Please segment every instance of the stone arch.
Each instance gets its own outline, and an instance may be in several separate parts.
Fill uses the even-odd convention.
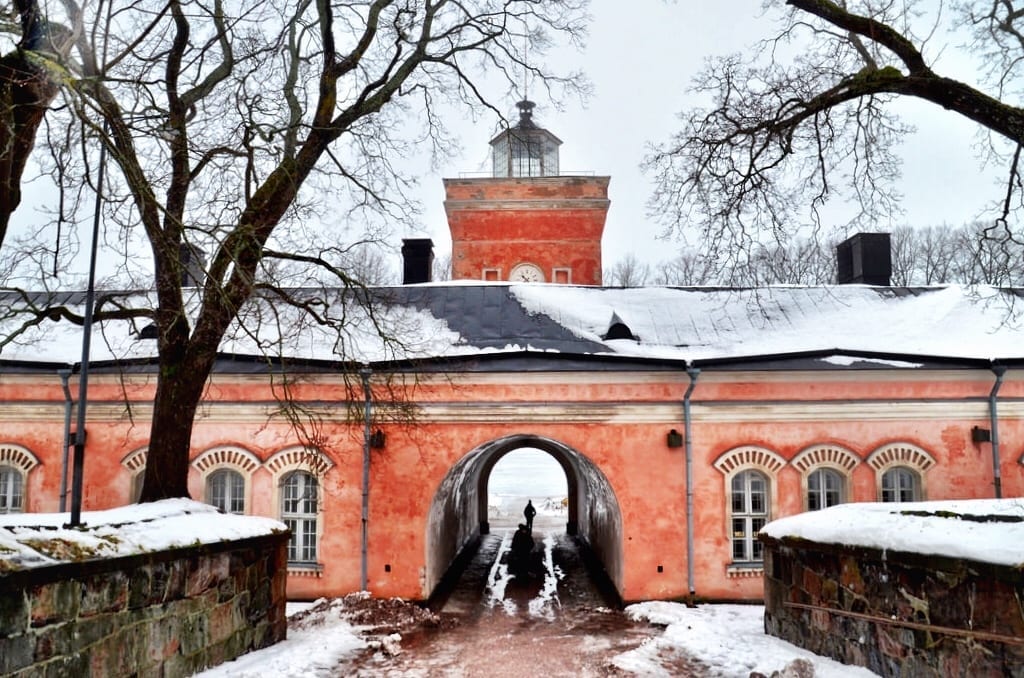
[[[927,451],[913,444],[902,442],[896,442],[881,446],[871,453],[866,460],[867,464],[877,472],[881,472],[892,466],[907,466],[921,473],[927,470],[936,463],[934,458]]]
[[[861,461],[853,451],[838,445],[828,444],[819,444],[807,448],[794,457],[790,463],[804,476],[811,470],[820,466],[824,466],[834,468],[848,476]]]
[[[430,596],[463,548],[490,529],[487,523],[487,490],[490,471],[503,456],[516,449],[531,448],[543,450],[552,456],[565,472],[569,499],[567,531],[576,535],[584,541],[602,563],[611,582],[621,595],[623,582],[622,551],[622,517],[617,498],[608,480],[597,466],[580,452],[554,439],[530,434],[516,434],[487,442],[472,450],[450,468],[435,493],[428,516],[426,546],[426,570],[424,582],[424,598]]]
[[[205,450],[192,461],[192,466],[200,475],[202,500],[228,511],[237,510],[237,494],[230,492],[231,498],[226,497],[229,493],[226,480],[232,472],[242,479],[243,484],[241,509],[244,514],[252,511],[252,475],[261,465],[260,459],[252,452],[238,445],[221,445]],[[214,499],[211,483],[215,481],[220,473],[226,473],[221,489],[225,493],[219,502]],[[230,508],[229,504],[236,504],[235,510]]]
[[[121,463],[127,469],[134,474],[140,472],[145,468],[148,454],[148,446],[137,449],[129,453],[122,458]]]
[[[0,464],[13,467],[26,474],[40,463],[37,457],[30,452],[27,448],[19,445],[8,443],[0,444]]]
[[[927,470],[936,464],[934,457],[922,448],[907,442],[894,442],[880,446],[869,455],[865,461],[875,472],[876,498],[880,501],[884,501],[883,490],[883,479],[887,472],[898,467],[903,467],[909,470],[915,477],[915,495],[917,500],[924,500],[927,496]]]
[[[728,450],[719,456],[713,463],[714,467],[726,476],[730,476],[739,469],[752,468],[760,469],[770,476],[777,474],[785,465],[785,460],[781,455],[766,448],[750,445],[745,445]]]
[[[317,448],[298,445],[283,449],[271,456],[264,464],[265,468],[275,477],[279,476],[286,470],[300,469],[307,470],[319,477],[323,477],[333,466],[334,462],[325,454]]]
[[[253,453],[240,446],[234,445],[223,445],[206,450],[195,458],[192,462],[192,466],[198,471],[205,476],[208,472],[225,467],[236,469],[250,475],[261,465],[259,458]]]
[[[148,456],[148,445],[132,451],[121,459],[121,465],[128,470],[131,475],[129,490],[128,503],[133,503],[138,502],[141,495],[144,478],[144,474]]]

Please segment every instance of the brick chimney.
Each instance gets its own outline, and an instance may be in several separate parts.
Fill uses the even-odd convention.
[[[890,233],[860,233],[850,237],[836,247],[837,265],[837,284],[863,284],[881,286],[889,286],[892,272]]]
[[[421,239],[404,239],[401,251],[403,259],[403,284],[413,284],[430,282],[432,278],[433,256],[433,244],[431,238]]]

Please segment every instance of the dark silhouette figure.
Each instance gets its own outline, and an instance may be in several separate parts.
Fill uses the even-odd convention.
[[[513,535],[508,558],[508,564],[509,572],[515,576],[528,576],[531,567],[532,553],[534,546],[534,541],[529,532],[528,527],[524,524],[519,524],[517,530]]]
[[[536,516],[536,511],[532,504],[532,500],[528,500],[528,502],[524,510],[524,514],[526,521],[526,527],[528,531],[532,532],[532,525],[535,514]]]

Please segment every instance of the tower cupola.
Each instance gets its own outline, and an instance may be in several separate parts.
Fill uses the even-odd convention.
[[[521,118],[516,125],[505,130],[491,140],[493,167],[493,177],[499,178],[559,176],[559,147],[562,141],[546,130],[537,126],[533,119],[534,102],[524,99],[516,104]]]

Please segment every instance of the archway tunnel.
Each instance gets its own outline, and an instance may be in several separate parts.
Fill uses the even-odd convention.
[[[424,594],[428,599],[448,573],[467,550],[472,550],[482,534],[486,534],[490,528],[488,521],[488,488],[491,472],[500,459],[512,451],[527,448],[543,450],[556,460],[565,473],[568,499],[566,531],[578,537],[600,563],[614,588],[621,596],[623,575],[622,552],[622,518],[617,499],[607,478],[591,460],[576,450],[554,439],[528,434],[517,434],[487,442],[470,451],[452,467],[441,482],[432,502],[427,528]]]

